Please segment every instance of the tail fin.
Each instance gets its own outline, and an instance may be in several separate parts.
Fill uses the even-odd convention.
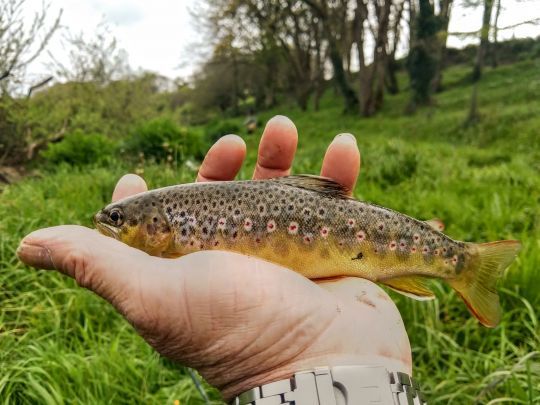
[[[521,247],[519,241],[510,240],[500,241],[480,244],[476,245],[478,254],[477,264],[473,267],[464,270],[461,276],[454,280],[450,281],[450,285],[458,292],[465,302],[470,310],[480,323],[487,327],[496,327],[500,321],[501,313],[499,301],[499,297],[496,290],[496,284],[499,278],[501,278],[505,270],[515,258]]]

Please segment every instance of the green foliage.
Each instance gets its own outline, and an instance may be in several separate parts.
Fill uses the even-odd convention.
[[[126,151],[133,156],[139,156],[154,162],[182,162],[187,158],[191,157],[199,159],[203,156],[204,143],[199,133],[179,126],[171,120],[167,118],[160,118],[143,123],[134,130],[133,135],[126,140],[125,147]]]
[[[303,112],[287,105],[259,114],[262,122],[279,112],[293,118],[300,135],[294,173],[317,173],[328,144],[339,131],[355,133],[362,153],[362,172],[354,196],[424,219],[439,217],[447,224],[447,234],[455,239],[480,242],[511,238],[519,239],[524,247],[499,287],[504,318],[495,330],[480,327],[458,296],[442,283],[434,282],[437,301],[419,302],[393,294],[407,329],[413,351],[414,372],[432,403],[452,404],[491,403],[531,404],[540,402],[540,327],[539,320],[540,241],[540,143],[539,90],[540,73],[534,61],[485,70],[480,98],[485,115],[478,125],[465,129],[461,125],[471,90],[462,79],[470,72],[468,67],[451,68],[446,74],[447,90],[438,96],[438,109],[421,110],[413,117],[401,115],[408,98],[404,93],[389,97],[382,113],[368,120],[342,114],[342,107],[331,91],[324,97],[319,112]],[[75,168],[63,167],[40,178],[30,178],[4,189],[0,197],[0,337],[0,398],[6,403],[70,403],[74,397],[81,403],[171,403],[178,398],[182,404],[203,404],[184,370],[158,357],[108,304],[56,272],[35,272],[22,265],[14,255],[19,239],[36,228],[65,223],[90,225],[90,216],[108,202],[116,180],[134,166],[122,155],[107,169],[95,167]],[[187,165],[147,165],[143,168],[150,188],[194,180],[196,172]],[[256,160],[259,137],[247,137],[248,156],[239,178],[250,178]],[[219,394],[211,390],[212,399],[217,402]]]
[[[72,134],[68,134],[61,142],[49,144],[47,149],[40,153],[46,161],[51,164],[56,165],[64,163],[75,166],[94,164],[100,165],[110,161],[115,154],[117,149],[115,143],[103,135],[99,134],[85,134],[81,131],[76,131]]]
[[[230,134],[239,134],[241,129],[240,125],[236,122],[232,120],[218,120],[220,121],[215,121],[205,126],[205,136],[207,140],[211,143],[213,143],[223,136]]]

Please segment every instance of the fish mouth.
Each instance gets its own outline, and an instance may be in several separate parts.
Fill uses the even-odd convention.
[[[95,221],[95,225],[98,231],[103,234],[107,236],[111,237],[117,240],[120,240],[119,235],[119,230],[107,224],[105,224]]]

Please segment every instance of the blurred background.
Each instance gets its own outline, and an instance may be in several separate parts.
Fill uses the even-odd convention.
[[[70,223],[91,226],[90,216],[108,202],[116,180],[127,171],[143,175],[151,188],[192,181],[207,148],[222,135],[236,133],[248,144],[248,158],[239,178],[250,178],[264,123],[275,114],[287,115],[297,124],[300,138],[294,173],[318,173],[326,147],[338,132],[355,133],[362,153],[362,173],[354,196],[424,219],[441,218],[447,225],[446,233],[455,239],[480,242],[504,239],[521,239],[524,248],[500,285],[504,321],[495,329],[482,328],[448,287],[435,283],[436,302],[415,302],[394,294],[412,342],[415,374],[432,403],[455,404],[540,404],[540,294],[540,57],[540,0],[204,0],[198,1],[0,0],[0,404],[127,403],[191,404],[220,403],[217,391],[205,384],[208,401],[197,390],[187,370],[156,355],[106,303],[57,274],[31,271],[16,260],[15,250],[21,237],[39,227]]]

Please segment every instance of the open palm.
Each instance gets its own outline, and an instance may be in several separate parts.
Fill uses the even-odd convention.
[[[17,254],[23,261],[37,268],[55,269],[75,278],[80,285],[97,293],[112,304],[157,351],[174,360],[197,369],[209,382],[219,388],[226,399],[255,386],[288,377],[300,370],[327,365],[356,364],[382,365],[391,370],[411,373],[411,354],[409,342],[399,312],[385,292],[368,280],[348,278],[315,283],[287,269],[259,259],[229,252],[211,251],[194,253],[177,259],[166,259],[153,257],[88,228],[77,226],[58,226],[32,232],[21,243]],[[296,127],[289,119],[277,116],[268,122],[261,140],[254,178],[263,179],[289,174],[297,143]],[[231,180],[236,176],[245,157],[245,144],[237,136],[226,136],[219,140],[209,151],[199,171],[197,181]],[[323,162],[321,175],[332,178],[350,190],[354,187],[361,159],[353,136],[345,134],[336,137],[329,147]],[[113,194],[113,201],[146,190],[146,183],[135,175],[126,175],[119,182]]]

